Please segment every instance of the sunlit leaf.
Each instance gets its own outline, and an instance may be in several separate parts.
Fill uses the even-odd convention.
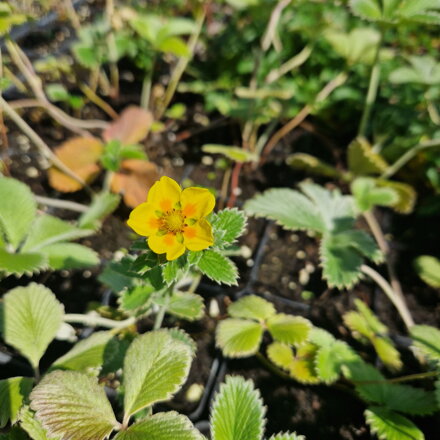
[[[238,274],[238,270],[234,263],[229,258],[214,250],[207,250],[203,252],[201,257],[197,264],[198,269],[209,278],[220,284],[233,285],[237,285]]]
[[[0,428],[5,427],[9,420],[13,424],[17,421],[20,409],[27,398],[32,389],[34,379],[25,377],[11,377],[0,381]]]
[[[187,320],[191,321],[202,318],[204,311],[204,307],[203,298],[199,295],[187,292],[174,292],[170,299],[168,313]]]
[[[202,146],[202,151],[206,153],[215,154],[220,154],[224,156],[233,161],[241,163],[251,162],[255,162],[259,160],[259,156],[254,153],[235,146],[230,146],[215,144],[206,144]]]
[[[413,264],[416,271],[420,278],[426,283],[432,287],[436,288],[440,288],[440,260],[433,256],[423,255],[425,256],[420,256],[415,259]]]
[[[440,364],[440,330],[434,327],[426,325],[416,325],[410,328],[410,335],[414,342],[414,346],[430,359]]]
[[[272,303],[262,298],[255,295],[248,295],[232,303],[228,308],[228,313],[231,317],[236,318],[241,318],[259,320],[265,320],[272,316],[276,314],[275,308]]]
[[[299,345],[306,341],[312,324],[306,319],[299,316],[295,316],[284,314],[275,314],[277,315],[270,316],[267,321],[267,327],[273,338],[277,341],[294,345]]]

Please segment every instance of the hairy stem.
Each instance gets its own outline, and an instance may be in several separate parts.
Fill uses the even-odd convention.
[[[125,328],[132,325],[136,322],[136,317],[131,317],[121,321],[117,321],[99,316],[82,314],[64,314],[64,321],[69,323],[73,323],[82,324],[93,327],[97,326],[102,327],[114,329],[118,329]]]
[[[42,205],[54,207],[82,213],[87,211],[89,209],[88,206],[74,202],[66,200],[56,199],[35,195],[34,196],[35,200]]]
[[[382,45],[383,39],[383,35],[384,31],[381,29],[380,37],[377,45],[375,51],[373,65],[370,74],[369,84],[366,98],[363,111],[358,131],[358,136],[365,136],[367,130],[368,124],[373,107],[376,100],[379,85],[380,81],[380,69],[381,69],[379,57],[380,52]]]
[[[372,279],[384,292],[393,304],[399,313],[406,326],[408,330],[414,326],[414,322],[408,308],[406,304],[395,292],[391,286],[386,279],[382,277],[379,273],[372,268],[366,265],[361,265],[361,271]]]

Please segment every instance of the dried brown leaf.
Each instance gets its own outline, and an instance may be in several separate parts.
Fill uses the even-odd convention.
[[[90,183],[100,171],[100,167],[98,161],[103,151],[103,144],[99,139],[92,137],[76,137],[65,142],[55,150],[55,155],[70,169],[78,176],[82,178],[86,183]],[[82,188],[81,184],[55,167],[51,167],[48,171],[49,184],[55,189],[62,192],[75,192]]]

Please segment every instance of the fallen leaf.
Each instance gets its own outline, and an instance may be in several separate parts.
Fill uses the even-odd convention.
[[[103,139],[107,142],[115,139],[120,141],[124,145],[136,144],[144,139],[147,135],[153,122],[153,118],[152,113],[142,108],[134,106],[130,106],[123,111],[118,119],[110,124],[103,132],[102,135]]]
[[[92,137],[76,137],[65,142],[54,151],[55,155],[70,169],[78,176],[82,178],[86,183],[90,183],[100,171],[100,167],[98,161],[103,151],[103,144],[99,139]],[[61,171],[52,166],[48,171],[49,184],[55,189],[62,192],[75,192],[82,188],[81,184]]]
[[[160,177],[157,166],[153,163],[148,161],[135,159],[130,159],[122,162],[121,165],[120,172],[114,174],[111,183],[111,190],[116,193],[120,193],[123,195],[124,203],[129,207],[133,208],[146,201],[148,192],[150,188]]]

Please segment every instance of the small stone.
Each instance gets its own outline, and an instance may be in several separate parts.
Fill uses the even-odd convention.
[[[242,257],[246,259],[251,257],[252,255],[252,251],[249,246],[244,245],[242,246],[241,246],[240,250]]]
[[[31,178],[35,178],[38,177],[39,173],[38,169],[34,167],[30,167],[26,169],[26,175]]]
[[[27,155],[22,155],[21,157],[21,161],[24,163],[29,163],[31,162],[31,158]]]
[[[186,400],[193,403],[199,401],[203,394],[205,387],[201,384],[199,384],[195,383],[190,386],[187,391],[185,395]]]
[[[246,265],[249,267],[253,267],[254,265],[254,261],[253,259],[250,259],[246,260]]]
[[[290,239],[293,242],[298,242],[299,240],[299,236],[296,234],[291,234]]]
[[[87,279],[91,277],[92,276],[92,272],[89,270],[85,270],[83,273],[83,277]]]
[[[184,161],[183,158],[179,157],[175,157],[177,158],[173,158],[172,161],[173,166],[177,166],[180,167],[184,165]]]
[[[299,250],[298,252],[297,250],[296,257],[299,259],[304,259],[306,258],[306,254],[303,250]]]
[[[301,269],[299,273],[299,282],[301,285],[305,285],[309,282],[310,278],[310,276],[308,272],[304,269]]]
[[[309,273],[311,274],[312,273],[316,270],[316,268],[313,264],[309,263],[306,263],[305,270]]]
[[[210,317],[215,318],[219,316],[220,315],[220,311],[218,303],[216,299],[212,299],[209,304],[209,316],[212,316]]]
[[[238,187],[234,188],[233,192],[235,196],[240,196],[242,193],[242,189]]]
[[[295,290],[297,288],[297,284],[295,282],[291,281],[290,283],[289,281],[288,288],[291,290]]]
[[[201,161],[203,165],[209,166],[213,164],[214,162],[213,158],[212,156],[204,155]]]

